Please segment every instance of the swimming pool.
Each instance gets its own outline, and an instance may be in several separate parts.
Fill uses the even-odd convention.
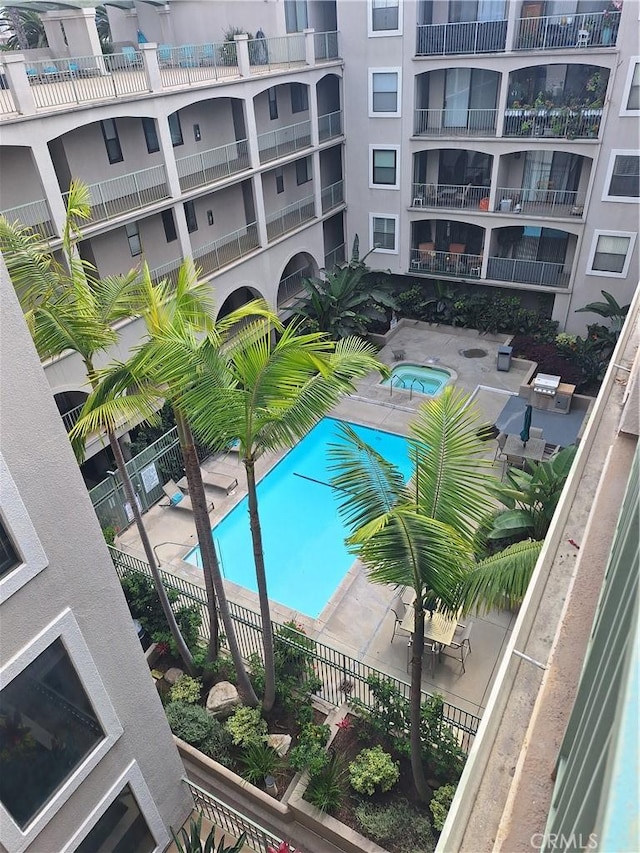
[[[390,385],[394,388],[399,388],[430,396],[436,396],[453,378],[451,373],[448,369],[409,363],[403,363],[393,367],[390,377],[382,381],[382,385]]]
[[[320,614],[354,561],[343,541],[348,532],[338,514],[338,502],[333,490],[328,484],[332,475],[328,470],[327,445],[338,442],[339,420],[324,417],[260,482],[257,488],[269,594],[270,598],[314,618]],[[251,590],[257,591],[248,516],[248,506],[246,497],[212,529],[225,577]],[[374,447],[384,457],[398,466],[408,480],[411,471],[407,440],[402,436],[349,423],[358,435]],[[184,559],[191,564],[201,566],[199,548],[195,547]]]

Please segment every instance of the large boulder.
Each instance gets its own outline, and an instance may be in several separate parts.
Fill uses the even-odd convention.
[[[287,734],[269,734],[267,738],[267,745],[269,746],[282,758],[286,755],[291,745],[292,737]]]
[[[164,679],[168,684],[172,686],[184,675],[184,671],[177,667],[171,667],[166,671],[164,675]]]
[[[236,687],[228,681],[223,681],[214,685],[209,692],[206,704],[206,709],[209,714],[219,719],[223,719],[231,715],[236,708],[242,704]]]

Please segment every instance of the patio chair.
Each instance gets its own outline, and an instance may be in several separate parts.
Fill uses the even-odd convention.
[[[173,480],[170,480],[162,486],[162,490],[169,500],[169,504],[160,504],[164,508],[175,508],[182,509],[193,512],[193,506],[190,498],[182,492]],[[215,507],[212,501],[207,507],[207,512],[209,512]]]
[[[503,432],[500,432],[496,439],[496,448],[494,456],[494,461],[504,461],[507,457],[503,454],[503,450],[507,439],[507,434]]]
[[[157,49],[157,56],[160,67],[167,67],[172,65],[172,46],[165,44],[160,44]]]
[[[121,52],[124,59],[124,66],[130,68],[137,68],[141,67],[143,63],[141,58],[137,51],[134,47],[125,45],[121,48]]]
[[[543,437],[543,428],[537,427],[530,427],[529,434],[530,434],[530,438],[534,438],[538,439]]]
[[[402,599],[403,594],[403,590],[399,590],[395,595],[391,603],[390,610],[394,615],[394,620],[392,636],[390,642],[392,643],[397,634],[407,637],[411,637],[410,633],[401,627],[401,624],[406,614],[408,606]]]
[[[474,622],[471,620],[465,625],[458,624],[452,641],[448,646],[440,648],[440,654],[451,657],[460,662],[462,666],[462,673],[466,672],[465,667],[465,659],[466,655],[471,653],[470,636]],[[447,649],[453,650],[453,653],[447,653]]]
[[[204,485],[223,490],[228,495],[237,488],[238,484],[237,478],[221,472],[211,472],[201,469],[202,480]]]

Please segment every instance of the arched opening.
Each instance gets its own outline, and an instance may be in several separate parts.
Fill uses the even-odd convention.
[[[307,147],[311,146],[311,128],[309,108],[310,87],[301,82],[292,82],[271,87],[256,95],[253,100],[256,122],[257,137],[260,162],[266,163]]]
[[[0,150],[0,185],[2,189],[1,212],[11,224],[16,221],[44,237],[54,237],[55,231],[49,208],[39,176],[39,171],[33,157],[33,150],[25,146],[2,146]]]
[[[425,72],[416,76],[415,114],[414,133],[420,136],[494,136],[496,128],[497,102],[501,76],[498,72],[481,68],[450,68]]]
[[[561,150],[531,149],[504,155],[500,158],[495,210],[542,216],[583,216],[587,188],[589,184],[592,162],[592,158]]]
[[[328,74],[319,80],[316,87],[316,92],[318,112],[318,126],[320,142],[341,135],[343,126],[340,90],[340,78],[334,74]]]
[[[423,274],[456,278],[479,278],[481,273],[485,234],[485,228],[465,222],[447,219],[425,219],[412,223],[412,246],[410,264],[411,271]]]
[[[311,255],[305,252],[301,252],[296,254],[289,260],[284,269],[279,282],[277,297],[277,307],[279,312],[284,310],[291,309],[298,299],[304,292],[301,281],[305,278],[312,278],[318,275],[318,267]]]
[[[412,191],[413,207],[436,207],[460,209],[481,209],[481,202],[489,197],[490,190],[493,156],[482,152],[460,148],[445,148],[418,152],[414,156],[414,179]]]
[[[513,225],[494,229],[491,236],[490,253],[488,261],[487,278],[529,284],[562,287],[568,286],[577,240],[576,235],[557,229],[525,225]]]
[[[66,431],[69,432],[77,421],[81,410],[88,397],[87,392],[74,390],[59,392],[54,394],[54,400],[63,421]]]
[[[233,311],[254,300],[264,298],[257,289],[250,286],[241,286],[229,294],[223,302],[218,312],[217,318],[220,319],[227,316]]]

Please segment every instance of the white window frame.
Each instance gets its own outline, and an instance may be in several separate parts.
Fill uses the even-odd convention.
[[[149,788],[135,759],[130,763],[126,769],[101,799],[83,823],[62,849],[60,853],[69,853],[76,849],[98,822],[126,785],[129,785],[156,845],[154,853],[164,850],[171,840],[160,814],[156,806]]]
[[[640,150],[636,149],[612,149],[611,151],[603,188],[602,197],[602,201],[635,204],[640,204],[640,197],[635,197],[615,196],[609,195],[609,190],[616,158],[618,156],[635,156],[640,157]]]
[[[7,662],[0,670],[0,684],[4,687],[17,676],[57,639],[61,639],[105,735],[24,829],[20,828],[0,802],[0,843],[11,853],[22,853],[32,842],[121,736],[123,730],[77,622],[70,609],[66,608],[58,617],[33,638],[29,644]]]
[[[402,90],[402,69],[399,67],[386,67],[382,68],[368,68],[368,105],[369,117],[374,118],[396,118],[401,116]],[[390,112],[379,112],[373,110],[373,80],[375,74],[396,74],[397,78],[397,107],[396,111]]]
[[[399,221],[399,217],[397,214],[383,213],[369,213],[369,243],[374,253],[398,255],[399,251],[398,245],[399,241],[398,227]],[[374,244],[374,218],[380,218],[394,220],[395,224],[394,233],[394,249],[378,248],[373,248]]]
[[[640,109],[633,110],[628,109],[627,105],[630,94],[633,77],[636,66],[640,64],[640,56],[632,56],[629,60],[629,66],[626,80],[622,95],[621,106],[619,115],[634,117],[640,115]]]
[[[606,230],[595,230],[593,234],[592,243],[589,252],[586,270],[586,274],[594,276],[622,279],[627,277],[628,272],[637,236],[637,232],[629,232]],[[593,269],[593,265],[598,243],[599,236],[625,237],[630,239],[624,266],[620,273]]]
[[[400,190],[400,146],[387,144],[369,144],[369,188],[379,190]],[[386,184],[374,183],[373,179],[374,157],[374,151],[394,151],[396,154],[396,163],[395,184]]]
[[[374,38],[394,36],[401,36],[403,32],[403,0],[397,0],[398,8],[398,28],[391,30],[373,30],[373,0],[367,0],[367,13],[368,35],[369,38]]]
[[[48,560],[4,458],[0,452],[0,514],[3,525],[14,546],[19,562],[14,568],[0,579],[0,605],[48,566]]]

